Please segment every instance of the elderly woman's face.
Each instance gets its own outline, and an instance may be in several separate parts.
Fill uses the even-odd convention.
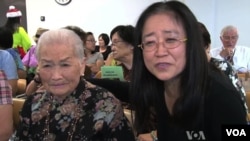
[[[165,14],[158,14],[152,16],[147,19],[143,28],[142,37],[142,41],[144,45],[148,45],[149,50],[143,50],[143,58],[147,69],[156,77],[160,80],[165,81],[169,80],[179,75],[184,69],[186,62],[186,45],[185,41],[186,37],[182,26],[174,21],[171,17]],[[153,47],[154,49],[150,48]]]
[[[59,44],[55,44],[50,46],[45,46],[41,48],[40,49],[39,70],[40,76],[44,86],[46,90],[50,92],[55,96],[59,97],[64,98],[69,94],[74,91],[77,86],[79,82],[80,76],[84,70],[84,62],[81,62],[76,56],[73,48],[70,48],[64,45]]]
[[[112,44],[111,49],[113,53],[113,58],[123,63],[123,61],[125,57],[131,55],[129,54],[133,54],[133,46],[129,44],[122,40],[120,36],[119,36],[117,32],[114,35],[113,33],[112,40]]]

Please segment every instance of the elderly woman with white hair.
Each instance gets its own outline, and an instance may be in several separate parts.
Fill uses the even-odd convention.
[[[82,41],[74,32],[67,29],[49,30],[40,37],[36,50],[36,55],[38,60],[39,74],[45,90],[40,90],[28,97],[24,104],[21,114],[21,122],[17,131],[16,140],[24,141],[29,140],[44,140],[49,141],[53,140],[58,141],[91,141],[108,140],[131,141],[135,140],[132,129],[127,119],[124,114],[120,101],[115,98],[110,92],[100,87],[93,85],[82,78],[82,72],[84,72],[85,66],[85,60]]]

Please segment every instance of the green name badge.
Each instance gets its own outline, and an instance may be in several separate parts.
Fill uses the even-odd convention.
[[[124,79],[123,70],[121,66],[102,66],[101,69],[101,78],[115,79],[119,79],[120,81],[124,81]]]

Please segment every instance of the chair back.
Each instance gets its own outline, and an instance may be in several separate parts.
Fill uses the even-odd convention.
[[[250,91],[250,74],[248,73],[239,73],[237,74],[239,78],[239,79],[241,82],[246,92]]]
[[[22,94],[25,93],[26,87],[27,82],[26,79],[18,79],[17,84],[18,87],[16,95]]]
[[[19,98],[13,98],[13,116],[14,128],[15,130],[18,126],[20,121],[20,112],[22,108],[25,101],[25,99]]]

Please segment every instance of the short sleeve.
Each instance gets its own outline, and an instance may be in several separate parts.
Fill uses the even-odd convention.
[[[17,68],[14,60],[10,53],[6,51],[1,50],[0,55],[0,69],[4,70],[4,71],[6,75],[8,80],[14,79],[18,79]]]

